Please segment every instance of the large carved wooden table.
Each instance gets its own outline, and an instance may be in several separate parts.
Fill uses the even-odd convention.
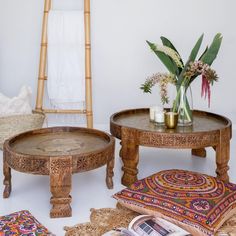
[[[113,175],[115,142],[113,137],[104,132],[92,129],[73,127],[55,127],[36,130],[20,134],[8,140],[4,144],[4,150],[3,154],[4,162],[3,167],[4,177],[4,183],[5,187],[3,197],[8,198],[11,192],[11,168],[21,172],[39,175],[50,175],[50,188],[52,195],[51,200],[52,208],[50,214],[51,218],[60,217],[66,217],[71,216],[72,212],[70,204],[72,199],[70,195],[72,180],[72,174],[91,170],[107,164],[106,175],[106,183],[108,188],[113,188],[113,183],[112,179]]]
[[[122,184],[128,186],[132,183],[137,180],[139,156],[139,145],[152,147],[167,148],[192,149],[192,154],[199,156],[205,157],[206,154],[205,147],[213,147],[216,152],[216,163],[217,167],[216,171],[217,177],[226,182],[230,180],[229,179],[227,172],[229,168],[228,163],[230,156],[230,142],[232,129],[230,120],[222,116],[216,114],[200,111],[194,111],[193,114],[194,118],[192,126],[184,127],[178,127],[175,129],[166,129],[165,126],[158,126],[149,121],[149,109],[135,109],[118,112],[111,116],[110,121],[110,128],[111,134],[121,140],[121,148],[120,153],[123,163],[122,169],[124,172],[122,179]]]

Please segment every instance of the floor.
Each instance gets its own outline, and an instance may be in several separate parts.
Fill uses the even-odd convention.
[[[73,176],[72,201],[73,216],[69,218],[54,219],[50,219],[49,215],[50,207],[49,176],[34,176],[12,171],[13,189],[10,198],[6,199],[0,198],[0,216],[24,209],[28,210],[43,224],[55,234],[58,236],[63,236],[65,233],[62,226],[72,226],[78,223],[89,221],[90,208],[115,207],[116,201],[112,198],[112,194],[125,187],[120,184],[121,174],[121,162],[118,153],[120,147],[117,139],[116,146],[116,157],[114,183],[114,189],[108,190],[105,184],[105,166],[89,172],[77,174]],[[211,175],[215,175],[215,154],[213,149],[207,148],[207,158],[200,158],[191,156],[190,150],[171,150],[140,147],[139,179],[145,177],[160,170],[175,168],[191,170],[197,171]],[[233,136],[231,143],[231,156],[229,173],[231,182],[236,182],[236,173],[235,171],[236,161],[235,157],[236,153],[236,138]],[[0,178],[0,191],[2,194],[3,188],[2,182],[3,180],[3,175],[1,171]],[[0,165],[2,169],[2,153],[0,150]]]

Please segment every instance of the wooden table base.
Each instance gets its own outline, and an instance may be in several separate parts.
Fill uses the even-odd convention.
[[[121,181],[122,185],[129,186],[137,180],[138,170],[137,165],[138,167],[139,157],[139,146],[136,145],[131,143],[125,142],[125,144],[121,146],[120,152],[120,156],[122,160],[123,164],[122,171],[123,169],[123,175]],[[216,172],[218,178],[227,183],[229,180],[228,172],[229,168],[228,164],[230,155],[229,154],[230,149],[229,148],[229,143],[224,145],[223,147],[220,146],[214,150],[216,150],[216,163],[217,167]],[[195,156],[197,156],[205,158],[206,156],[206,150],[204,149],[194,149],[193,148],[192,153],[193,155],[193,151]]]
[[[52,204],[52,208],[50,212],[50,218],[68,217],[72,216],[72,210],[70,204],[72,200],[70,194],[72,182],[72,157],[67,157],[63,158],[61,157],[57,158],[53,156],[50,160],[50,188],[52,195],[50,202]],[[4,157],[3,164],[4,179],[3,183],[5,186],[3,194],[3,198],[8,198],[10,195],[12,187],[11,182],[11,169],[7,163]],[[113,170],[114,166],[114,155],[112,154],[107,163],[106,180],[106,184],[109,190],[113,188],[113,178],[114,174]]]
[[[52,204],[52,208],[50,212],[50,218],[68,217],[72,216],[72,209],[70,205],[72,199],[70,195],[71,188],[72,182],[72,157],[67,157],[63,158],[61,157],[55,158],[57,157],[50,157],[50,188],[52,195],[50,202]],[[10,195],[12,187],[11,182],[11,169],[8,164],[5,157],[3,159],[3,169],[4,179],[3,183],[5,186],[3,194],[3,198],[8,198]],[[106,172],[106,184],[109,190],[113,188],[113,178],[114,174],[113,170],[114,166],[114,151],[112,155],[108,158]]]

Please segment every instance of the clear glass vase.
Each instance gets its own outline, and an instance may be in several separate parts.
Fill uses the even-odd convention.
[[[193,107],[193,103],[191,87],[190,86],[184,87],[186,86],[179,86],[181,87],[177,88],[177,94],[174,102],[173,109],[174,112],[178,112],[179,116],[178,117],[178,125],[181,126],[188,126],[192,125],[193,121],[193,117],[192,113]]]

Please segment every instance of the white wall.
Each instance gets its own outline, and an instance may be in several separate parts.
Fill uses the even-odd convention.
[[[193,83],[194,105],[195,109],[209,110],[227,116],[236,124],[236,109],[235,103],[236,83],[235,74],[236,62],[235,58],[236,50],[236,32],[234,28],[236,4],[236,0],[164,0],[91,0],[92,46],[92,68],[93,86],[94,120],[96,124],[105,124],[109,122],[109,118],[112,113],[125,108],[149,106],[159,100],[157,91],[151,95],[143,94],[139,87],[144,81],[147,76],[159,71],[166,71],[162,64],[148,48],[145,42],[147,39],[154,42],[160,42],[159,37],[163,35],[169,38],[178,49],[185,61],[200,34],[205,33],[204,45],[209,44],[216,32],[221,32],[224,38],[220,52],[213,66],[217,71],[220,78],[212,89],[212,96],[211,109],[207,108],[207,102],[200,98],[200,78]],[[9,96],[15,95],[23,84],[28,84],[33,88],[34,96],[32,103],[35,103],[41,31],[41,24],[43,9],[43,0],[0,0],[0,91]],[[70,0],[70,5],[80,5],[78,0]]]

